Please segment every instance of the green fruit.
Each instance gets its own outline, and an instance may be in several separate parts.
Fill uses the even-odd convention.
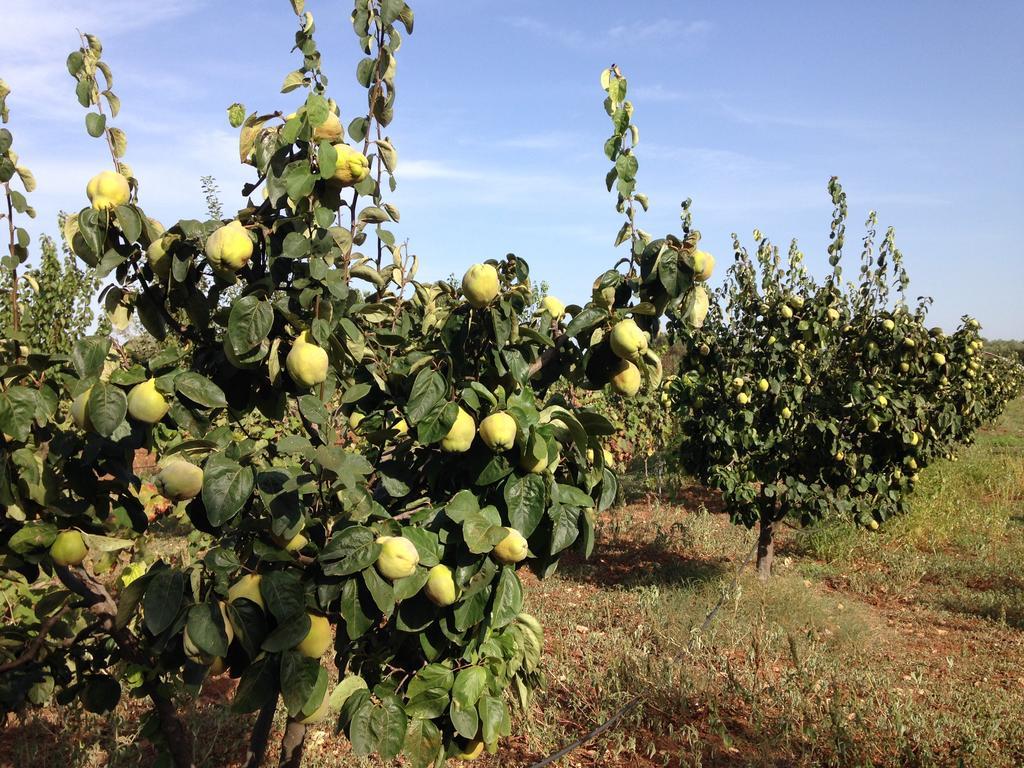
[[[263,599],[260,589],[261,579],[261,574],[245,574],[228,589],[228,602],[232,603],[239,599],[247,599],[257,604],[262,609],[266,608]]]
[[[634,397],[639,391],[642,384],[642,377],[639,368],[631,362],[621,359],[619,369],[611,376],[611,384],[614,390],[619,394],[626,397]]]
[[[932,353],[931,358],[932,363],[938,366],[942,366],[946,364],[946,359],[943,353],[935,352],[937,353]]]
[[[88,404],[92,387],[75,397],[70,407],[70,414],[74,423],[81,429],[87,431],[91,431],[93,427],[88,412]]]
[[[328,687],[324,692],[321,703],[308,715],[297,720],[298,723],[305,725],[320,723],[327,718],[330,710],[330,691]],[[313,703],[312,699],[303,706],[303,711],[310,709]]]
[[[254,248],[252,239],[241,223],[236,219],[214,231],[206,241],[206,254],[211,264],[218,270],[238,271],[248,262],[252,255]]]
[[[50,556],[54,563],[60,566],[78,566],[83,562],[88,552],[88,548],[81,533],[77,530],[61,531],[56,537],[49,550]]]
[[[882,324],[883,328],[887,331],[891,331],[895,329],[895,324],[893,320],[889,319],[885,319]]]
[[[87,185],[87,194],[93,209],[100,211],[106,211],[128,203],[130,196],[130,186],[128,180],[121,174],[111,171],[103,171],[90,179]]]
[[[381,552],[376,563],[377,568],[381,575],[392,581],[413,575],[419,562],[419,554],[413,542],[403,537],[382,536],[377,539],[377,543],[381,545]]]
[[[447,452],[460,453],[470,449],[476,433],[476,425],[472,416],[460,407],[455,421],[447,434],[441,441],[441,449]]]
[[[155,483],[158,489],[163,496],[175,502],[191,499],[198,495],[202,489],[204,474],[201,468],[178,456],[174,456],[163,467],[155,478]]]
[[[333,636],[329,620],[323,616],[312,614],[308,614],[311,622],[309,631],[300,643],[294,647],[296,651],[309,658],[318,659],[333,645]]]
[[[353,186],[363,181],[369,174],[369,161],[365,155],[347,144],[340,143],[334,145],[337,155],[335,168],[332,178],[343,186]]]
[[[462,282],[462,292],[469,304],[473,307],[479,309],[486,307],[497,297],[500,288],[498,272],[492,264],[473,264],[464,275]]]
[[[172,263],[172,259],[167,249],[169,243],[167,238],[160,237],[153,241],[148,248],[146,252],[147,260],[154,274],[161,281],[166,281],[170,273]]]
[[[295,341],[286,358],[286,367],[291,378],[299,385],[306,388],[313,387],[326,381],[329,364],[327,351],[310,341],[308,331]]]
[[[455,759],[467,761],[471,761],[476,759],[483,753],[485,745],[482,739],[477,738],[466,742],[454,756]]]
[[[446,607],[454,603],[457,598],[457,589],[450,569],[441,563],[430,569],[427,581],[423,588],[424,594],[436,605],[440,607]]]
[[[512,416],[504,412],[497,412],[489,415],[481,422],[478,431],[483,442],[493,451],[503,451],[513,448],[517,432],[517,424]]]
[[[901,362],[899,367],[901,372],[905,373],[910,371],[910,367],[909,363],[905,362]]]
[[[129,392],[127,402],[129,415],[134,419],[143,423],[154,424],[160,421],[166,414],[169,408],[169,404],[162,394],[157,391],[155,378],[151,378],[146,381],[136,385]]]
[[[492,550],[495,559],[504,564],[513,564],[523,561],[528,555],[528,542],[519,531],[511,527],[505,527],[506,535]]]
[[[634,320],[628,318],[618,322],[613,328],[610,335],[610,346],[615,355],[625,360],[636,362],[648,348],[648,338],[638,326]]]

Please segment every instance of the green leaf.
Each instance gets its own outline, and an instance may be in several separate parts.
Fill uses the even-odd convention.
[[[445,395],[447,391],[447,385],[443,377],[435,371],[429,368],[424,368],[416,376],[405,410],[407,421],[410,426],[416,426],[437,404]]]
[[[120,205],[115,210],[115,217],[118,225],[128,242],[134,242],[138,241],[142,233],[143,227],[142,217],[134,207],[129,205]]]
[[[380,553],[380,546],[376,543],[374,533],[367,527],[353,525],[342,529],[333,535],[317,557],[326,576],[346,576],[361,571],[374,564]]]
[[[492,628],[499,628],[511,623],[522,610],[523,604],[523,593],[521,585],[513,567],[504,566],[494,593],[494,601],[490,621]]]
[[[474,708],[480,697],[487,689],[488,673],[482,666],[471,666],[460,670],[456,676],[452,690],[453,704],[457,704],[464,709]]]
[[[93,385],[89,398],[87,408],[89,419],[98,434],[108,437],[124,422],[127,411],[127,397],[121,389],[113,385],[101,381]]]
[[[309,658],[295,651],[287,651],[281,655],[280,668],[280,681],[282,698],[290,716],[297,716],[310,697],[317,684],[321,672],[327,673],[322,668],[317,660]]]
[[[442,742],[441,734],[436,725],[428,719],[413,719],[406,737],[405,750],[413,768],[428,768],[443,759]]]
[[[245,120],[246,116],[246,111],[243,104],[236,102],[229,106],[227,110],[229,122],[232,128],[237,128],[241,127]]]
[[[192,643],[202,651],[212,656],[219,657],[225,656],[228,651],[228,641],[222,616],[219,607],[212,603],[201,603],[192,607],[189,611],[187,625],[188,636]]]
[[[547,499],[545,479],[539,475],[530,474],[518,477],[513,475],[505,485],[503,494],[506,505],[509,524],[528,538],[536,528],[543,516]]]
[[[311,623],[308,613],[302,612],[294,615],[289,619],[283,622],[262,641],[261,648],[269,653],[274,653],[292,649],[301,642],[309,631]]]
[[[106,118],[103,114],[89,112],[86,116],[85,121],[87,131],[91,137],[97,138],[103,135],[106,125]]]
[[[479,719],[475,704],[469,708],[465,708],[458,702],[453,700],[449,710],[450,719],[458,734],[468,739],[475,738],[479,730]]]
[[[368,568],[363,571],[363,579],[376,606],[384,616],[388,617],[394,612],[395,598],[393,586],[381,577],[374,568]]]
[[[501,699],[487,695],[483,695],[480,700],[477,707],[480,718],[481,735],[485,743],[493,743],[503,736],[509,735],[510,727],[510,716],[507,705]]]
[[[154,635],[158,635],[173,624],[184,602],[185,579],[183,572],[171,569],[162,569],[153,575],[147,586],[143,602],[144,621],[148,630]]]
[[[272,571],[263,575],[260,584],[260,591],[267,609],[279,623],[293,621],[301,614],[305,614],[305,602],[302,584],[298,575],[292,571]]]
[[[330,695],[330,709],[333,711],[338,711],[342,709],[349,697],[359,690],[367,690],[367,684],[363,678],[357,675],[349,675],[340,681]]]
[[[574,337],[604,322],[608,317],[608,312],[601,308],[592,306],[583,309],[575,315],[565,330],[565,334],[570,337]]]
[[[330,414],[329,414],[320,398],[314,395],[308,394],[299,398],[298,402],[299,410],[303,417],[314,424],[324,425],[330,423]]]
[[[174,381],[176,391],[196,404],[210,408],[227,407],[227,401],[223,390],[207,378],[195,372],[189,371],[177,376]]]
[[[278,693],[278,664],[276,658],[267,657],[256,661],[246,667],[242,675],[232,703],[232,710],[239,713],[253,712],[261,708],[270,701],[275,700]]]
[[[550,549],[550,554],[554,555],[566,548],[576,540],[578,533],[578,521],[580,510],[576,508],[568,507],[557,504],[550,508],[548,513],[553,523],[553,528]]]
[[[257,347],[268,335],[273,324],[274,312],[270,302],[261,300],[254,295],[249,295],[235,301],[231,308],[228,324],[228,335],[231,344],[236,353],[243,355]]]
[[[103,336],[92,336],[80,340],[75,345],[72,352],[72,362],[79,377],[83,379],[99,375],[103,368],[105,360],[111,345],[111,338]]]
[[[202,498],[210,523],[215,526],[221,526],[236,515],[245,505],[252,493],[255,482],[255,475],[252,467],[246,467],[221,454],[214,454],[207,461],[204,467]]]
[[[59,531],[55,525],[38,521],[31,521],[26,523],[12,534],[6,545],[14,552],[18,554],[26,554],[34,550],[46,549],[52,545]]]
[[[86,711],[97,714],[102,714],[112,711],[120,700],[121,690],[119,682],[111,676],[101,674],[88,677],[85,687],[81,691],[80,696]]]

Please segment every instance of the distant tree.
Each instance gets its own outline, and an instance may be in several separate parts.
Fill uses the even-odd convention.
[[[200,178],[202,190],[206,200],[207,208],[210,218],[217,219],[223,219],[223,209],[219,198],[220,192],[219,187],[214,176],[210,175],[205,175]]]
[[[81,267],[66,245],[59,250],[53,238],[43,234],[40,240],[41,254],[38,266],[23,272],[18,278],[18,312],[20,316],[20,328],[26,342],[32,349],[51,354],[69,352],[77,341],[91,330],[95,317],[93,303],[101,282],[98,276],[90,269]],[[9,336],[12,332],[12,306],[8,300],[0,304],[0,335]],[[10,294],[11,272],[5,265],[0,273],[5,296]],[[109,333],[109,323],[102,316],[97,333]],[[63,213],[58,222],[63,231]]]
[[[986,342],[986,351],[1016,360],[1024,363],[1024,341],[1020,340],[994,340]]]

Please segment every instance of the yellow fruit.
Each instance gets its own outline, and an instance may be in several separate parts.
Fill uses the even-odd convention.
[[[313,140],[325,140],[331,142],[340,142],[344,137],[344,129],[338,115],[331,111],[324,122],[314,128],[313,135]]]
[[[206,253],[212,265],[218,269],[236,271],[242,268],[250,259],[254,249],[252,240],[240,221],[235,220],[219,228],[210,235],[206,242]]]
[[[946,365],[946,359],[944,354],[936,352],[931,355],[931,359],[933,363],[938,366]]]
[[[763,378],[758,381],[758,389],[762,392],[767,392],[769,388],[769,382]]]
[[[103,171],[91,179],[87,185],[87,194],[94,210],[108,210],[128,203],[130,196],[130,188],[128,180],[121,174],[111,171]]]
[[[282,539],[276,539],[277,543],[289,552],[293,552],[300,551],[308,542],[308,538],[300,532],[286,541]]]
[[[887,331],[892,331],[895,327],[895,323],[890,319],[885,319],[882,324],[884,329]]]
[[[155,378],[151,378],[146,381],[136,385],[131,389],[127,397],[128,413],[134,419],[141,422],[152,424],[159,422],[166,414],[170,406],[162,394],[157,391]]]
[[[648,340],[646,336],[633,319],[627,318],[617,323],[613,328],[610,335],[610,345],[613,352],[620,358],[633,362],[638,361],[648,347]]]
[[[340,143],[334,145],[337,155],[336,164],[333,179],[339,182],[344,186],[353,186],[364,180],[369,175],[369,161],[365,155],[347,144]]]
[[[147,259],[150,266],[157,278],[164,282],[170,274],[172,259],[167,249],[168,241],[164,238],[159,238],[152,242],[146,252]]]
[[[504,564],[513,564],[523,561],[528,555],[528,542],[519,531],[511,527],[505,527],[506,535],[492,550],[495,559]]]
[[[359,425],[365,417],[365,415],[357,411],[355,411],[350,414],[348,419],[349,427],[354,430],[358,428]]]
[[[462,281],[462,292],[469,304],[473,307],[478,309],[488,306],[497,296],[500,288],[498,274],[496,268],[490,264],[474,264],[466,272]]]
[[[517,425],[515,419],[505,412],[497,412],[489,415],[481,422],[478,431],[483,442],[493,451],[500,451],[507,450],[513,447],[517,432]]]
[[[408,434],[408,425],[406,420],[403,418],[397,421],[393,426],[392,429],[396,431],[399,436]]]
[[[746,393],[740,392],[742,393],[737,394],[736,399],[737,403],[741,405],[746,405],[749,401],[749,395]]]
[[[530,473],[535,474],[541,474],[547,469],[549,462],[549,458],[546,444],[543,438],[533,434],[530,439],[526,449],[521,456],[519,463],[520,467]],[[543,448],[544,455],[538,459],[534,457],[534,450],[539,447]]]
[[[447,434],[441,441],[441,449],[447,452],[464,452],[470,449],[476,433],[476,425],[472,416],[460,407],[455,421]]]
[[[76,566],[81,564],[88,552],[88,548],[81,533],[76,530],[62,531],[57,535],[49,551],[50,556],[54,563],[60,566]]]
[[[788,306],[784,305],[781,309],[781,313],[784,319],[789,319],[793,317],[793,310]]]
[[[901,362],[899,367],[901,372],[905,373],[909,371],[910,367],[909,363],[905,362]]]
[[[873,519],[869,522],[868,527],[873,531],[877,531],[879,527],[879,523],[875,520]]]
[[[333,636],[329,620],[325,617],[312,614],[308,614],[312,625],[304,638],[294,649],[300,653],[310,658],[319,659],[333,644]]]
[[[178,456],[172,456],[170,460],[166,463],[155,478],[155,484],[162,495],[168,499],[177,502],[193,498],[200,493],[203,483],[203,470],[199,467]]]
[[[845,455],[843,451],[837,451],[834,457],[837,461],[843,461],[845,457]]]
[[[827,316],[830,322],[837,322],[840,316],[839,312],[835,309],[831,307],[827,309]]]
[[[91,431],[92,427],[91,419],[88,414],[88,404],[91,391],[91,387],[77,396],[72,402],[70,409],[70,414],[74,423],[82,430]]]
[[[705,281],[709,279],[713,272],[715,264],[715,260],[712,254],[698,250],[693,253],[694,274],[693,279],[697,281]]]
[[[698,284],[693,287],[690,295],[693,299],[688,301],[688,308],[685,314],[685,319],[688,324],[695,328],[700,328],[703,324],[708,314],[710,306],[710,299],[706,286]]]
[[[460,752],[454,755],[455,759],[470,761],[477,759],[484,751],[485,745],[482,739],[474,739],[465,743]]]
[[[541,310],[556,321],[560,320],[565,314],[565,305],[558,299],[552,296],[546,296],[540,303]]]
[[[878,406],[883,408],[887,406],[888,402],[887,398],[883,395],[879,395],[875,401]]]
[[[327,352],[321,347],[305,339],[309,334],[305,334],[294,342],[286,358],[286,367],[291,378],[302,387],[312,387],[326,381],[329,364]]]
[[[430,569],[427,582],[422,590],[429,600],[440,607],[445,607],[455,603],[457,596],[457,591],[451,570],[443,564],[439,564]]]
[[[244,598],[250,600],[258,605],[262,610],[265,606],[260,589],[261,575],[257,574],[246,574],[231,586],[228,591],[228,601],[231,602]]]
[[[611,384],[614,390],[619,394],[628,397],[633,397],[639,392],[642,382],[642,377],[639,368],[631,362],[624,360],[620,360],[621,364],[617,371],[611,376]]]
[[[308,715],[297,720],[298,723],[305,725],[319,723],[326,719],[329,713],[330,692],[328,687],[324,692],[322,702],[317,706],[315,710]],[[307,702],[307,705],[303,707],[303,710],[308,709],[308,705],[312,702]]]
[[[783,419],[789,419],[792,415],[791,409],[787,407],[783,407],[780,414]]]
[[[381,546],[381,552],[376,563],[377,568],[381,575],[392,581],[413,575],[419,562],[419,554],[413,542],[403,537],[382,536],[376,540]]]

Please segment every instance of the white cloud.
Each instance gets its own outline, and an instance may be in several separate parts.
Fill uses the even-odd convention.
[[[555,41],[567,47],[579,49],[603,49],[612,46],[621,47],[632,44],[648,44],[660,42],[695,45],[707,39],[715,27],[709,20],[684,20],[663,18],[650,22],[640,22],[616,25],[603,30],[587,31],[549,22],[532,16],[515,16],[502,19],[504,23],[542,38]]]

